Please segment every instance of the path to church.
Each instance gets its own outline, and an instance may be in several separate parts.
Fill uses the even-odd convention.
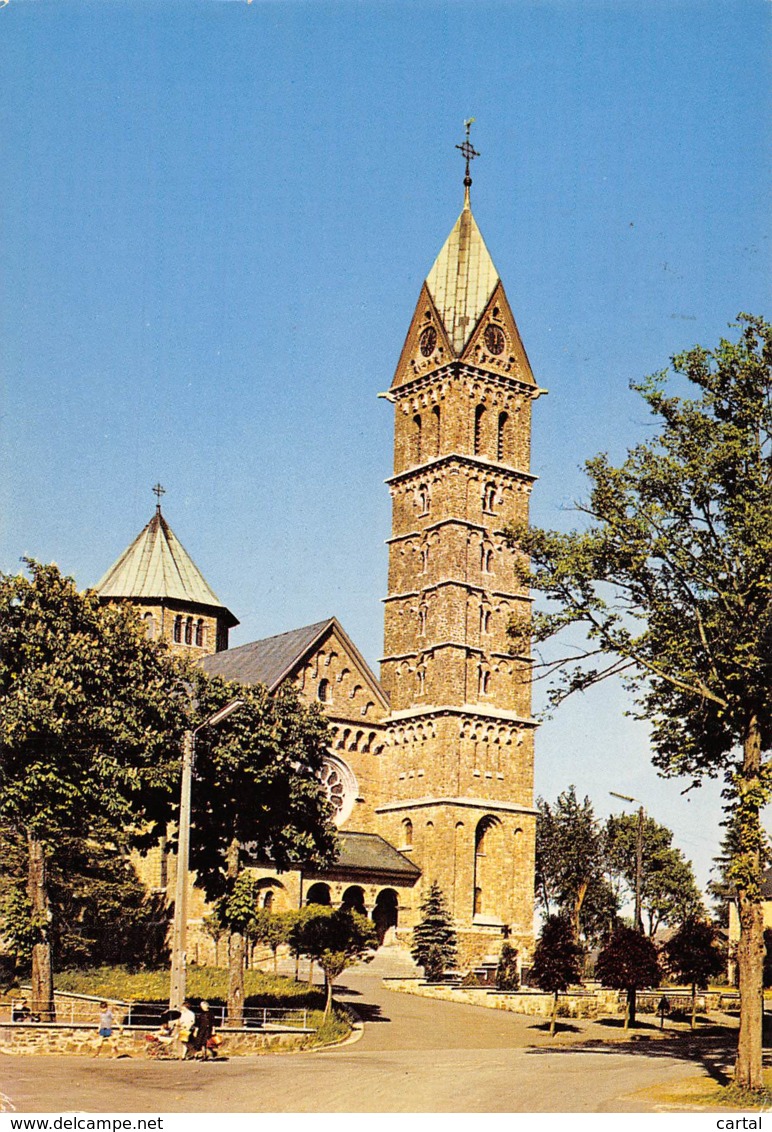
[[[699,1062],[683,1060],[654,1043],[637,1043],[633,1052],[617,1052],[613,1045],[584,1049],[566,1044],[552,1049],[533,1019],[483,1008],[433,1001],[386,990],[380,978],[360,968],[343,976],[340,997],[358,1009],[366,1020],[363,1038],[358,1042],[324,1052],[233,1059],[222,1063],[177,1063],[71,1058],[0,1057],[0,1088],[20,1112],[221,1111],[431,1112],[646,1111],[646,1104],[630,1095],[650,1085],[700,1073]],[[603,1035],[602,1028],[594,1024],[585,1031],[588,1042]]]

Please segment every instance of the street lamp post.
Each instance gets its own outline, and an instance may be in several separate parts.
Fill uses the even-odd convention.
[[[186,996],[186,961],[187,901],[189,878],[191,799],[192,780],[195,761],[195,737],[203,728],[216,726],[227,718],[243,704],[244,700],[236,699],[220,709],[195,729],[186,730],[183,740],[182,772],[178,834],[177,866],[172,945],[169,1009],[177,1011],[181,1009]]]
[[[644,822],[645,813],[643,805],[639,805],[638,814],[637,837],[636,846],[636,869],[634,926],[638,932],[643,933],[642,908],[641,890],[642,886],[643,846]],[[638,800],[633,797],[610,791],[611,796],[633,803]]]

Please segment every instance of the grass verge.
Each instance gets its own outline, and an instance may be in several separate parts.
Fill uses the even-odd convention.
[[[764,1090],[760,1093],[751,1092],[731,1084],[725,1086],[712,1079],[703,1076],[685,1079],[671,1084],[653,1086],[635,1094],[636,1098],[645,1099],[648,1103],[664,1109],[688,1111],[701,1110],[766,1111],[772,1108],[772,1069],[764,1072]]]

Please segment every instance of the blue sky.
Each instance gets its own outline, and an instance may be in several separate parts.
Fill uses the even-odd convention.
[[[534,406],[534,522],[568,526],[572,501],[583,495],[582,460],[604,449],[617,459],[652,427],[628,381],[665,366],[671,354],[696,342],[714,345],[740,310],[765,313],[768,288],[769,6],[762,2],[385,2],[89,2],[11,0],[0,12],[0,223],[4,254],[0,296],[0,357],[4,392],[1,568],[14,571],[22,554],[55,561],[83,586],[94,583],[152,515],[154,482],[165,484],[164,514],[219,596],[241,619],[236,644],[336,614],[373,664],[380,657],[389,511],[392,409],[375,395],[389,385],[421,284],[462,205],[462,120],[475,115],[473,209],[506,288],[538,381],[551,392]],[[717,790],[681,798],[682,783],[663,783],[649,767],[645,728],[626,719],[624,693],[608,686],[565,706],[538,735],[537,790],[551,798],[572,782],[608,813],[610,788],[639,797],[695,861],[703,881],[716,846]]]

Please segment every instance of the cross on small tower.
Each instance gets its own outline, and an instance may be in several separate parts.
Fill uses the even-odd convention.
[[[455,147],[461,151],[466,163],[464,184],[467,191],[473,182],[470,174],[470,162],[476,157],[481,155],[473,148],[470,139],[470,129],[475,119],[471,118],[464,122],[466,133],[466,137],[463,143]]]
[[[157,498],[157,502],[156,506],[159,513],[161,504],[160,505],[161,496],[165,494],[165,490],[161,484],[157,483],[151,490],[155,494]]]

